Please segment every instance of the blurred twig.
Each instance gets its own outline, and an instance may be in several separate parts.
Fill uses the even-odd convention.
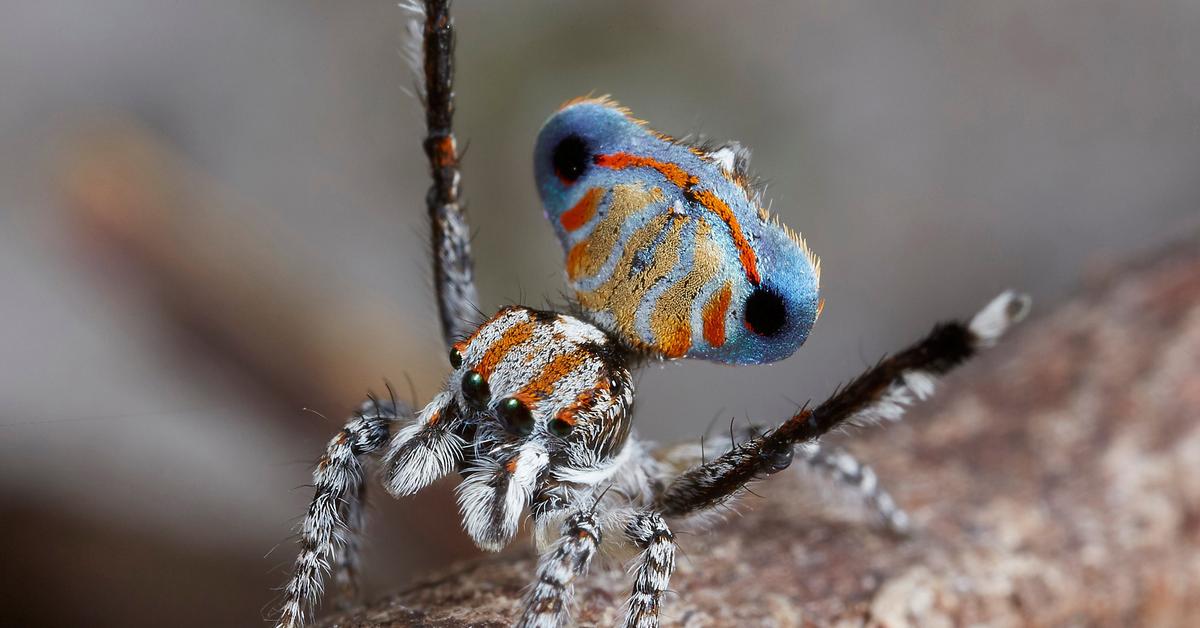
[[[130,121],[118,120],[94,127],[67,145],[60,166],[60,188],[69,221],[93,259],[117,260],[149,297],[147,302],[184,341],[184,360],[200,356],[236,368],[248,394],[267,408],[294,408],[293,413],[264,413],[264,419],[288,419],[285,430],[311,433],[313,447],[303,455],[315,461],[324,443],[372,387],[382,396],[385,373],[394,376],[397,396],[420,407],[409,386],[428,393],[442,375],[433,365],[444,359],[440,351],[432,355],[411,338],[417,334],[412,322],[364,287],[349,286],[344,299],[321,298],[311,276],[287,263],[288,257],[274,247],[288,240],[287,234],[271,233],[268,237],[246,217],[245,205],[156,136]],[[418,502],[431,517],[392,517],[387,522],[390,536],[422,535],[426,551],[405,552],[419,569],[421,559],[468,556],[476,552],[464,538],[437,522],[457,511],[448,492],[432,491]],[[325,422],[301,411],[305,407],[320,408],[331,415]],[[306,472],[297,466],[296,485],[307,481]],[[291,531],[284,525],[279,531],[281,541]]]
[[[384,374],[410,369],[421,390],[430,390],[437,376],[413,366],[435,362],[401,338],[412,323],[364,288],[332,304],[303,271],[289,266],[278,245],[288,234],[265,234],[246,217],[245,205],[148,131],[126,121],[114,121],[82,134],[64,152],[60,180],[64,204],[83,241],[103,256],[120,258],[145,284],[170,322],[201,340],[196,346],[241,364],[256,383],[303,404],[335,404],[336,409],[349,411]],[[407,382],[402,382],[405,397],[409,396]]]

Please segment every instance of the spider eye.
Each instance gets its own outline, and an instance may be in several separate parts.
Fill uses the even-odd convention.
[[[521,436],[526,436],[533,431],[534,419],[527,405],[517,398],[507,397],[500,402],[498,410],[499,415],[510,431]]]
[[[787,322],[787,311],[781,296],[768,289],[757,287],[745,302],[744,320],[751,331],[761,336],[772,337],[781,331]]]
[[[550,421],[548,426],[551,434],[560,438],[565,438],[571,434],[574,426],[566,420],[559,418],[555,418]]]
[[[588,147],[582,138],[577,135],[569,135],[558,143],[553,152],[552,161],[556,175],[563,181],[568,184],[574,183],[583,173],[587,165],[589,154]]]
[[[461,368],[463,362],[463,358],[460,352],[456,348],[451,348],[449,352],[449,360],[452,368],[456,370]]]
[[[490,391],[488,383],[478,371],[472,370],[466,373],[462,378],[461,383],[462,392],[467,401],[477,408],[481,408],[487,405],[487,402],[490,396]]]

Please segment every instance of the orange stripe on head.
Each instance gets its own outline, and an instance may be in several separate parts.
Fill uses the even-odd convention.
[[[557,355],[544,366],[541,372],[528,383],[520,392],[519,396],[534,402],[549,396],[555,391],[557,383],[577,368],[584,362],[585,354],[582,350],[576,350]]]
[[[703,335],[706,341],[714,348],[723,346],[726,340],[725,329],[725,319],[731,300],[731,287],[728,281],[718,291],[711,296],[702,309],[703,329]]]
[[[572,404],[562,409],[557,413],[555,418],[563,421],[572,426],[576,425],[578,419],[577,413],[581,411],[590,408],[602,392],[607,394],[611,392],[611,386],[608,377],[600,377],[593,386],[578,394]]]
[[[568,425],[575,426],[577,421],[576,414],[577,408],[575,404],[559,411],[555,417],[557,419],[562,421]]]
[[[453,344],[453,348],[461,353],[465,353],[467,349],[479,336],[484,330],[489,328],[498,320],[515,310],[519,310],[526,309],[519,306],[514,306],[510,305],[502,308],[487,322],[475,329],[468,337]]]
[[[594,217],[599,202],[603,194],[603,188],[594,187],[588,190],[578,203],[561,215],[560,220],[561,225],[568,231],[574,231],[580,228]]]
[[[509,327],[493,344],[489,346],[475,368],[485,379],[489,378],[494,369],[501,359],[516,347],[526,342],[532,337],[535,324],[531,321],[526,320]]]

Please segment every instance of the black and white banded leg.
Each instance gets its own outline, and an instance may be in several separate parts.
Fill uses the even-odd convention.
[[[357,532],[342,536],[342,544],[337,546],[332,565],[332,579],[335,587],[334,600],[339,610],[346,610],[358,599],[359,588],[361,532],[364,528],[364,518],[367,489],[367,482],[359,481],[355,494],[346,496],[345,503],[344,521],[347,529]]]
[[[824,446],[818,441],[799,446],[796,454],[808,467],[831,478],[839,488],[851,493],[869,507],[887,529],[894,534],[901,535],[907,534],[910,529],[910,521],[906,512],[897,505],[889,493],[880,486],[877,475],[872,468],[858,460],[844,449]]]
[[[387,443],[394,422],[409,415],[409,411],[395,403],[370,400],[360,410],[329,443],[314,472],[314,495],[302,524],[300,534],[300,552],[295,562],[293,574],[284,588],[284,597],[276,624],[277,628],[297,628],[305,622],[322,593],[324,576],[335,569],[355,568],[357,564],[357,537],[360,532],[364,474],[363,457],[376,453]],[[334,576],[335,581],[348,583],[353,580],[353,573],[339,573]]]
[[[427,209],[431,224],[431,240],[434,264],[434,280],[444,341],[448,346],[473,332],[478,314],[478,297],[474,279],[469,226],[460,198],[461,176],[456,138],[453,129],[454,102],[453,75],[454,24],[449,12],[449,0],[426,0],[421,7],[414,3],[402,4],[424,21],[418,29],[421,35],[419,53],[413,55],[423,77],[420,94],[425,109],[427,133],[423,145],[429,162],[432,183],[426,197]]]
[[[772,430],[737,445],[721,456],[685,471],[669,484],[657,500],[657,509],[668,517],[681,517],[718,506],[740,493],[748,483],[782,469],[790,461],[796,445],[815,442],[831,430],[847,425],[867,425],[900,418],[907,406],[932,394],[937,377],[943,375],[973,356],[978,350],[992,346],[1004,332],[1026,315],[1030,305],[1028,297],[1006,291],[994,299],[967,323],[950,322],[937,325],[924,339],[895,355],[882,360],[814,409],[804,409]]]
[[[782,471],[798,460],[801,464],[792,467],[801,472],[808,481],[816,476],[827,480],[838,493],[859,501],[872,512],[889,532],[899,535],[908,534],[910,522],[908,516],[881,485],[874,470],[844,449],[827,446],[818,440],[797,445],[794,454],[789,449],[773,460],[766,474]],[[709,440],[702,446],[686,443],[662,450],[662,459],[675,468],[684,469],[703,464],[707,459],[715,459],[741,443],[752,439],[766,431],[765,427],[752,425],[739,430],[726,442],[719,438]]]
[[[656,512],[639,512],[628,522],[625,532],[630,541],[642,550],[635,572],[634,583],[626,608],[625,628],[658,628],[659,616],[663,597],[668,589],[670,580],[675,568],[675,540],[662,515]]]
[[[570,611],[575,579],[585,574],[602,538],[600,529],[594,513],[590,511],[581,511],[570,517],[563,523],[560,540],[542,556],[538,564],[537,580],[530,588],[524,600],[522,614],[516,624],[516,628],[556,628],[564,624]]]

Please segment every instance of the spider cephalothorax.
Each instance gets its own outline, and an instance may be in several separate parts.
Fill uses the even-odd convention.
[[[843,451],[826,447],[820,437],[840,427],[899,420],[906,406],[931,395],[936,378],[992,344],[1028,310],[1029,299],[1006,291],[965,322],[940,323],[920,341],[871,367],[820,404],[803,408],[774,427],[753,426],[725,446],[690,443],[663,447],[639,442],[631,427],[633,394],[629,365],[649,357],[693,357],[733,364],[773,362],[789,355],[805,340],[820,310],[817,262],[797,235],[766,215],[747,181],[745,151],[733,144],[713,149],[679,142],[655,132],[607,99],[573,100],[549,118],[538,139],[534,167],[546,211],[566,251],[566,275],[581,316],[507,306],[477,327],[466,318],[476,308],[468,225],[458,201],[458,157],[451,127],[452,26],[446,0],[427,0],[422,10],[427,125],[426,148],[434,181],[427,198],[440,317],[452,369],[442,390],[416,415],[394,402],[369,401],[330,442],[314,473],[315,494],[301,528],[301,549],[280,610],[278,628],[299,628],[318,598],[329,574],[344,592],[352,592],[357,568],[357,535],[361,528],[365,464],[379,457],[384,487],[395,496],[408,495],[457,470],[463,528],[481,549],[498,550],[513,540],[523,513],[529,512],[542,558],[515,625],[527,628],[555,628],[569,617],[574,581],[583,574],[601,545],[624,545],[637,551],[623,625],[632,628],[656,628],[675,563],[674,525],[704,522],[756,481],[789,468],[826,475],[862,499],[888,528],[903,533],[909,521],[868,468]]]
[[[456,468],[464,476],[457,492],[465,529],[480,547],[497,551],[510,541],[536,490],[561,482],[599,481],[611,475],[621,461],[630,427],[629,407],[634,395],[623,352],[600,330],[571,316],[521,307],[507,307],[479,327],[473,335],[451,348],[452,371],[445,389],[417,415],[413,423],[395,435],[385,460],[385,486],[396,496],[409,495]]]

